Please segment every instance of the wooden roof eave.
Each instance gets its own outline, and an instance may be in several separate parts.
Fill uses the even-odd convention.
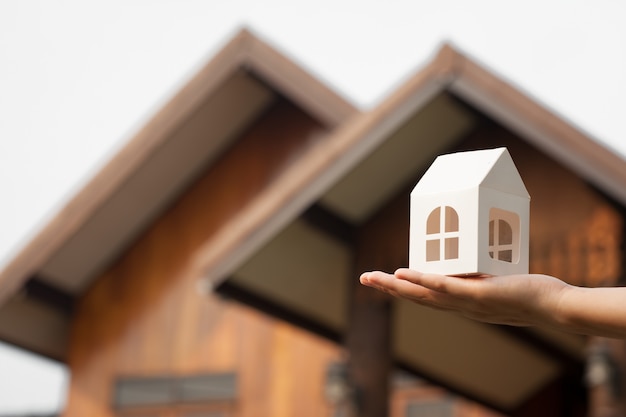
[[[315,117],[330,128],[336,127],[358,112],[354,106],[339,96],[334,91],[307,72],[298,69],[292,60],[245,30],[240,33],[246,44],[244,60],[244,67],[249,69],[271,84],[277,90],[286,92],[289,98],[300,105]]]
[[[604,146],[597,141],[510,84],[495,76],[482,67],[450,47],[444,47],[453,55],[455,64],[454,77],[448,88],[453,93],[510,129],[541,150],[563,164],[624,205],[626,205],[626,161],[621,157]]]
[[[252,72],[281,94],[291,99],[331,128],[358,112],[350,103],[337,95],[305,71],[244,28],[231,40],[156,113],[78,193],[74,195],[56,215],[0,271],[0,305],[16,293],[29,278],[34,275],[62,246],[69,239],[108,201],[130,176],[137,172],[149,157],[165,143],[170,136],[202,102],[221,86],[232,74],[241,69]]]

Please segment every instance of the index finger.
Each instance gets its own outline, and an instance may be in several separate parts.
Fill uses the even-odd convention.
[[[396,271],[394,275],[399,279],[424,287],[437,292],[465,296],[475,293],[477,279],[485,278],[487,276],[481,276],[463,277],[451,276],[429,273],[425,273],[405,268],[401,268]]]
[[[384,291],[396,296],[408,296],[414,298],[424,298],[429,290],[424,287],[417,285],[417,286],[407,280],[397,279],[399,278],[394,275],[378,271],[363,273],[360,278],[362,284]]]

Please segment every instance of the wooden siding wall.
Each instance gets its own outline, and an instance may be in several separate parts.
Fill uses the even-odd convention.
[[[199,276],[189,272],[194,250],[216,232],[225,221],[247,203],[290,164],[295,162],[302,151],[322,140],[325,129],[298,109],[281,99],[172,207],[93,285],[79,301],[73,323],[68,363],[72,373],[65,416],[109,417],[117,414],[112,407],[114,381],[117,376],[154,376],[195,374],[209,372],[236,372],[238,380],[238,399],[234,405],[233,416],[319,416],[327,413],[322,391],[325,366],[338,355],[338,347],[301,330],[261,315],[241,306],[198,291]]]

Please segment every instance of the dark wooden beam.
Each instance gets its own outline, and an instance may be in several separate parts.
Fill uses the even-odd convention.
[[[357,226],[342,218],[342,217],[318,203],[311,205],[301,216],[304,221],[313,226],[326,233],[330,236],[351,247],[356,243]]]
[[[74,295],[55,286],[50,284],[39,276],[34,276],[27,281],[24,287],[24,291],[27,297],[60,311],[69,316],[73,314],[76,299]]]
[[[245,288],[235,283],[235,279],[229,278],[222,283],[216,288],[216,292],[223,297],[246,305],[254,308],[264,313],[309,331],[337,343],[342,342],[342,335],[339,331],[310,318],[304,314],[300,314],[285,306],[277,302]]]
[[[393,316],[392,305],[392,298],[386,294],[360,284],[359,277],[362,272],[374,270],[391,270],[408,263],[408,194],[402,193],[392,200],[382,209],[360,227],[356,238],[354,275],[351,280],[348,321],[345,343],[348,354],[348,375],[355,391],[353,407],[358,417],[383,417],[388,415],[391,389],[389,382],[394,365],[392,341]]]
[[[349,380],[353,389],[352,405],[357,417],[383,417],[388,415],[391,388],[389,382],[391,373],[393,369],[393,359],[391,342],[392,316],[392,303],[388,296],[384,294],[363,286],[355,278],[351,289],[352,295],[349,322],[345,344],[348,354],[348,370]]]
[[[392,317],[392,302],[386,295],[360,285],[355,278],[353,285],[350,307],[349,325],[346,335],[345,344],[348,355],[348,373],[353,392],[352,402],[355,415],[361,417],[383,417],[388,415],[391,388],[389,382],[393,366],[391,339]]]

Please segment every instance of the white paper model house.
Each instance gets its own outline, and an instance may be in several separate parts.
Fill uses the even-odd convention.
[[[530,197],[507,149],[496,149],[462,152],[439,156],[411,192],[409,267],[414,270],[449,275],[464,275],[485,274],[498,275],[518,273],[528,273],[529,237],[529,215]]]

